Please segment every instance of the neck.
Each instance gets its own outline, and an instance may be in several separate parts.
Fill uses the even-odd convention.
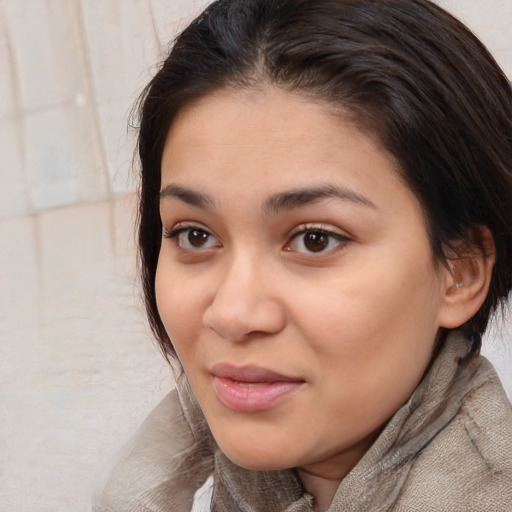
[[[314,497],[315,503],[315,509],[319,512],[327,510],[334,496],[339,485],[344,478],[358,462],[378,436],[380,429],[360,441],[349,449],[337,454],[332,457],[320,462],[314,463],[297,468],[299,476],[306,491]]]
[[[327,510],[342,479],[343,478],[330,478],[313,472],[304,468],[299,468],[298,473],[307,492],[314,496],[315,502],[315,510],[319,512]]]

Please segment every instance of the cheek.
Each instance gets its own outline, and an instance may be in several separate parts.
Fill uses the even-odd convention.
[[[187,367],[189,361],[195,361],[198,357],[202,335],[204,313],[211,299],[214,286],[215,273],[203,271],[199,268],[186,268],[182,265],[175,264],[171,256],[163,248],[160,255],[155,280],[155,289],[156,301],[159,314],[168,335],[183,366]]]
[[[373,261],[366,264],[361,258],[357,258],[357,266],[348,266],[341,276],[320,286],[324,293],[318,294],[318,286],[297,290],[296,296],[301,297],[303,307],[296,317],[315,357],[321,360],[321,368],[330,375],[335,375],[340,385],[355,396],[369,392],[384,397],[396,387],[400,395],[397,399],[398,403],[412,391],[422,375],[431,355],[438,328],[437,321],[438,302],[437,277],[428,257],[412,254],[404,261],[398,261],[395,253],[387,257],[383,252],[376,265]]]
[[[179,351],[182,339],[186,339],[190,337],[190,329],[198,323],[193,321],[194,314],[191,306],[193,299],[188,292],[190,288],[179,272],[170,265],[165,262],[165,258],[161,256],[158,263],[155,281],[155,292],[158,311],[165,328],[175,348]]]
[[[319,340],[317,350],[322,351],[321,339],[329,339],[336,335],[339,341],[336,345],[338,349],[353,348],[364,351],[365,347],[372,350],[382,337],[387,338],[403,329],[403,336],[427,329],[432,333],[432,328],[436,329],[436,314],[438,306],[435,279],[430,268],[421,265],[415,268],[397,265],[388,265],[381,259],[378,265],[374,264],[364,265],[360,260],[357,268],[347,268],[342,274],[323,283],[304,283],[303,287],[295,290],[297,301],[297,322],[303,324],[304,328],[309,330],[308,338]],[[358,339],[357,347],[346,347],[342,341],[346,339]]]

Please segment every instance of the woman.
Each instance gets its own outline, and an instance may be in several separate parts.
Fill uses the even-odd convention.
[[[97,496],[94,510],[253,511],[512,510],[512,410],[495,372],[478,351],[491,313],[507,298],[512,284],[512,93],[505,77],[483,46],[462,24],[427,0],[221,0],[214,3],[179,36],[162,67],[142,96],[139,143],[142,172],[139,235],[143,282],[150,322],[165,354],[178,367],[177,389],[160,404],[110,469]]]

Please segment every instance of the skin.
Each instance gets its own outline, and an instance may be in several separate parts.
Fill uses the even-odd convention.
[[[171,126],[162,159],[161,215],[164,231],[156,278],[157,307],[191,386],[221,449],[237,464],[253,469],[297,468],[307,490],[314,495],[317,508],[327,508],[340,481],[364,454],[388,420],[407,400],[420,381],[430,361],[440,326],[450,327],[463,322],[471,307],[454,306],[462,292],[454,287],[453,274],[432,259],[423,213],[415,196],[399,177],[393,159],[372,139],[355,128],[343,115],[320,103],[271,88],[255,90],[221,90],[186,108]],[[298,379],[300,386],[266,411],[251,412],[233,411],[219,400],[211,370],[219,362],[242,367],[250,364]],[[287,203],[274,200],[277,196],[300,189],[331,191],[331,197],[307,197]],[[304,244],[306,233],[326,232],[326,248]]]

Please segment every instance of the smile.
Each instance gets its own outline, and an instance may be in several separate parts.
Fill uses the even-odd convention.
[[[270,409],[304,384],[303,380],[278,374],[267,370],[255,367],[248,367],[238,368],[227,365],[216,365],[212,371],[215,392],[223,405],[232,410],[239,412],[258,412]]]

